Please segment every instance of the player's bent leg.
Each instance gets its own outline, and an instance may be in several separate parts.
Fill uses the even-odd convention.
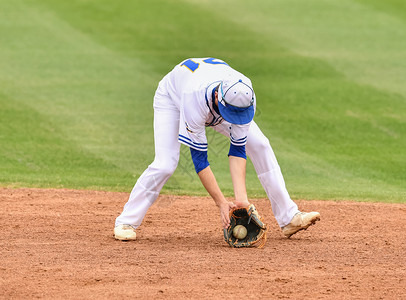
[[[180,152],[180,143],[178,142],[179,124],[179,111],[169,96],[165,94],[160,84],[154,99],[154,131],[155,153],[155,159],[142,174],[137,181],[131,193],[128,201],[125,205],[122,213],[117,218],[115,224],[115,231],[121,232],[120,225],[130,225],[130,227],[125,226],[126,234],[138,228],[151,205],[156,201],[163,186],[175,171],[178,164]]]
[[[317,212],[305,213],[298,210],[297,206],[290,197],[286,187],[282,173],[272,148],[268,140],[263,134],[255,122],[251,125],[246,147],[248,155],[253,163],[260,181],[270,199],[274,215],[285,236],[289,237],[301,230],[306,229],[320,219],[320,214]]]
[[[147,212],[151,205],[156,201],[163,186],[171,176],[176,169],[178,163],[179,155],[179,151],[172,151],[172,156],[170,155],[171,151],[167,150],[166,153],[165,159],[156,158],[152,164],[148,167],[137,181],[131,193],[128,201],[125,205],[122,213],[117,218],[115,223],[116,227],[119,225],[130,225],[135,229],[139,227]]]
[[[299,211],[296,204],[292,201],[286,188],[283,176],[280,168],[268,139],[264,135],[255,122],[252,122],[247,140],[246,148],[247,154],[251,160],[257,173],[259,179],[271,203],[273,212],[278,224],[282,227],[289,224],[295,214]]]

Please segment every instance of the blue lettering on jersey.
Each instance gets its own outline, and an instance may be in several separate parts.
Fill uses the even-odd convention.
[[[187,60],[180,65],[183,66],[187,67],[190,71],[195,72],[198,68],[200,64],[196,62],[195,62],[191,59],[189,59]],[[215,58],[209,58],[202,61],[205,63],[214,65],[221,64],[229,66],[228,65],[228,64],[223,61],[219,60]],[[216,60],[218,61],[215,61]]]
[[[228,64],[223,61],[219,60],[217,61],[213,61],[217,59],[215,58],[209,58],[202,61],[209,64],[215,64],[213,65],[219,64],[223,64],[228,66]]]
[[[194,72],[199,66],[199,63],[197,63],[190,59],[187,60],[183,63],[180,65],[183,66],[187,67],[190,71]]]

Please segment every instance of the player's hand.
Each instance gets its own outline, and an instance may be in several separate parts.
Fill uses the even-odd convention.
[[[229,211],[237,206],[232,202],[224,202],[219,205],[220,214],[223,226],[224,229],[228,228],[230,225]]]
[[[249,206],[250,204],[251,203],[247,200],[245,199],[243,200],[236,200],[234,201],[236,208],[244,208]]]

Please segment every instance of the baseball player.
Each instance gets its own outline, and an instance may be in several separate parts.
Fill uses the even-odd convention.
[[[247,195],[245,178],[246,168],[246,157],[249,156],[254,166],[259,179],[271,203],[274,215],[285,236],[289,237],[299,231],[307,228],[321,218],[318,212],[303,213],[299,211],[297,206],[289,196],[281,171],[269,142],[253,120],[256,107],[256,99],[250,79],[232,68],[224,61],[213,58],[189,58],[179,64],[160,81],[154,97],[154,125],[155,159],[138,179],[122,212],[116,219],[114,231],[115,238],[119,240],[135,240],[136,232],[149,208],[155,201],[164,185],[176,169],[179,160],[181,143],[189,147],[196,172],[204,186],[219,209],[223,228],[228,228],[230,224],[229,211],[237,207],[246,207],[250,205]],[[208,145],[205,131],[206,127],[211,127],[216,131],[230,138],[230,146],[228,156],[235,198],[233,202],[227,201],[218,185],[207,158]]]

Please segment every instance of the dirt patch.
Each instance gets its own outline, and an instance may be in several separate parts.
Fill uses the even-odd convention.
[[[406,204],[390,204],[313,201],[297,201],[300,209],[305,211],[316,210],[321,213],[321,222],[287,240],[282,234],[275,221],[267,198],[252,201],[271,228],[266,246],[262,249],[231,249],[223,240],[217,208],[209,198],[161,196],[148,213],[137,233],[137,242],[117,242],[112,235],[114,221],[128,198],[128,193],[30,189],[4,189],[0,190],[0,299],[30,299],[35,298],[62,299],[193,298],[241,298],[342,299],[346,298],[369,299],[406,299],[406,273]]]

